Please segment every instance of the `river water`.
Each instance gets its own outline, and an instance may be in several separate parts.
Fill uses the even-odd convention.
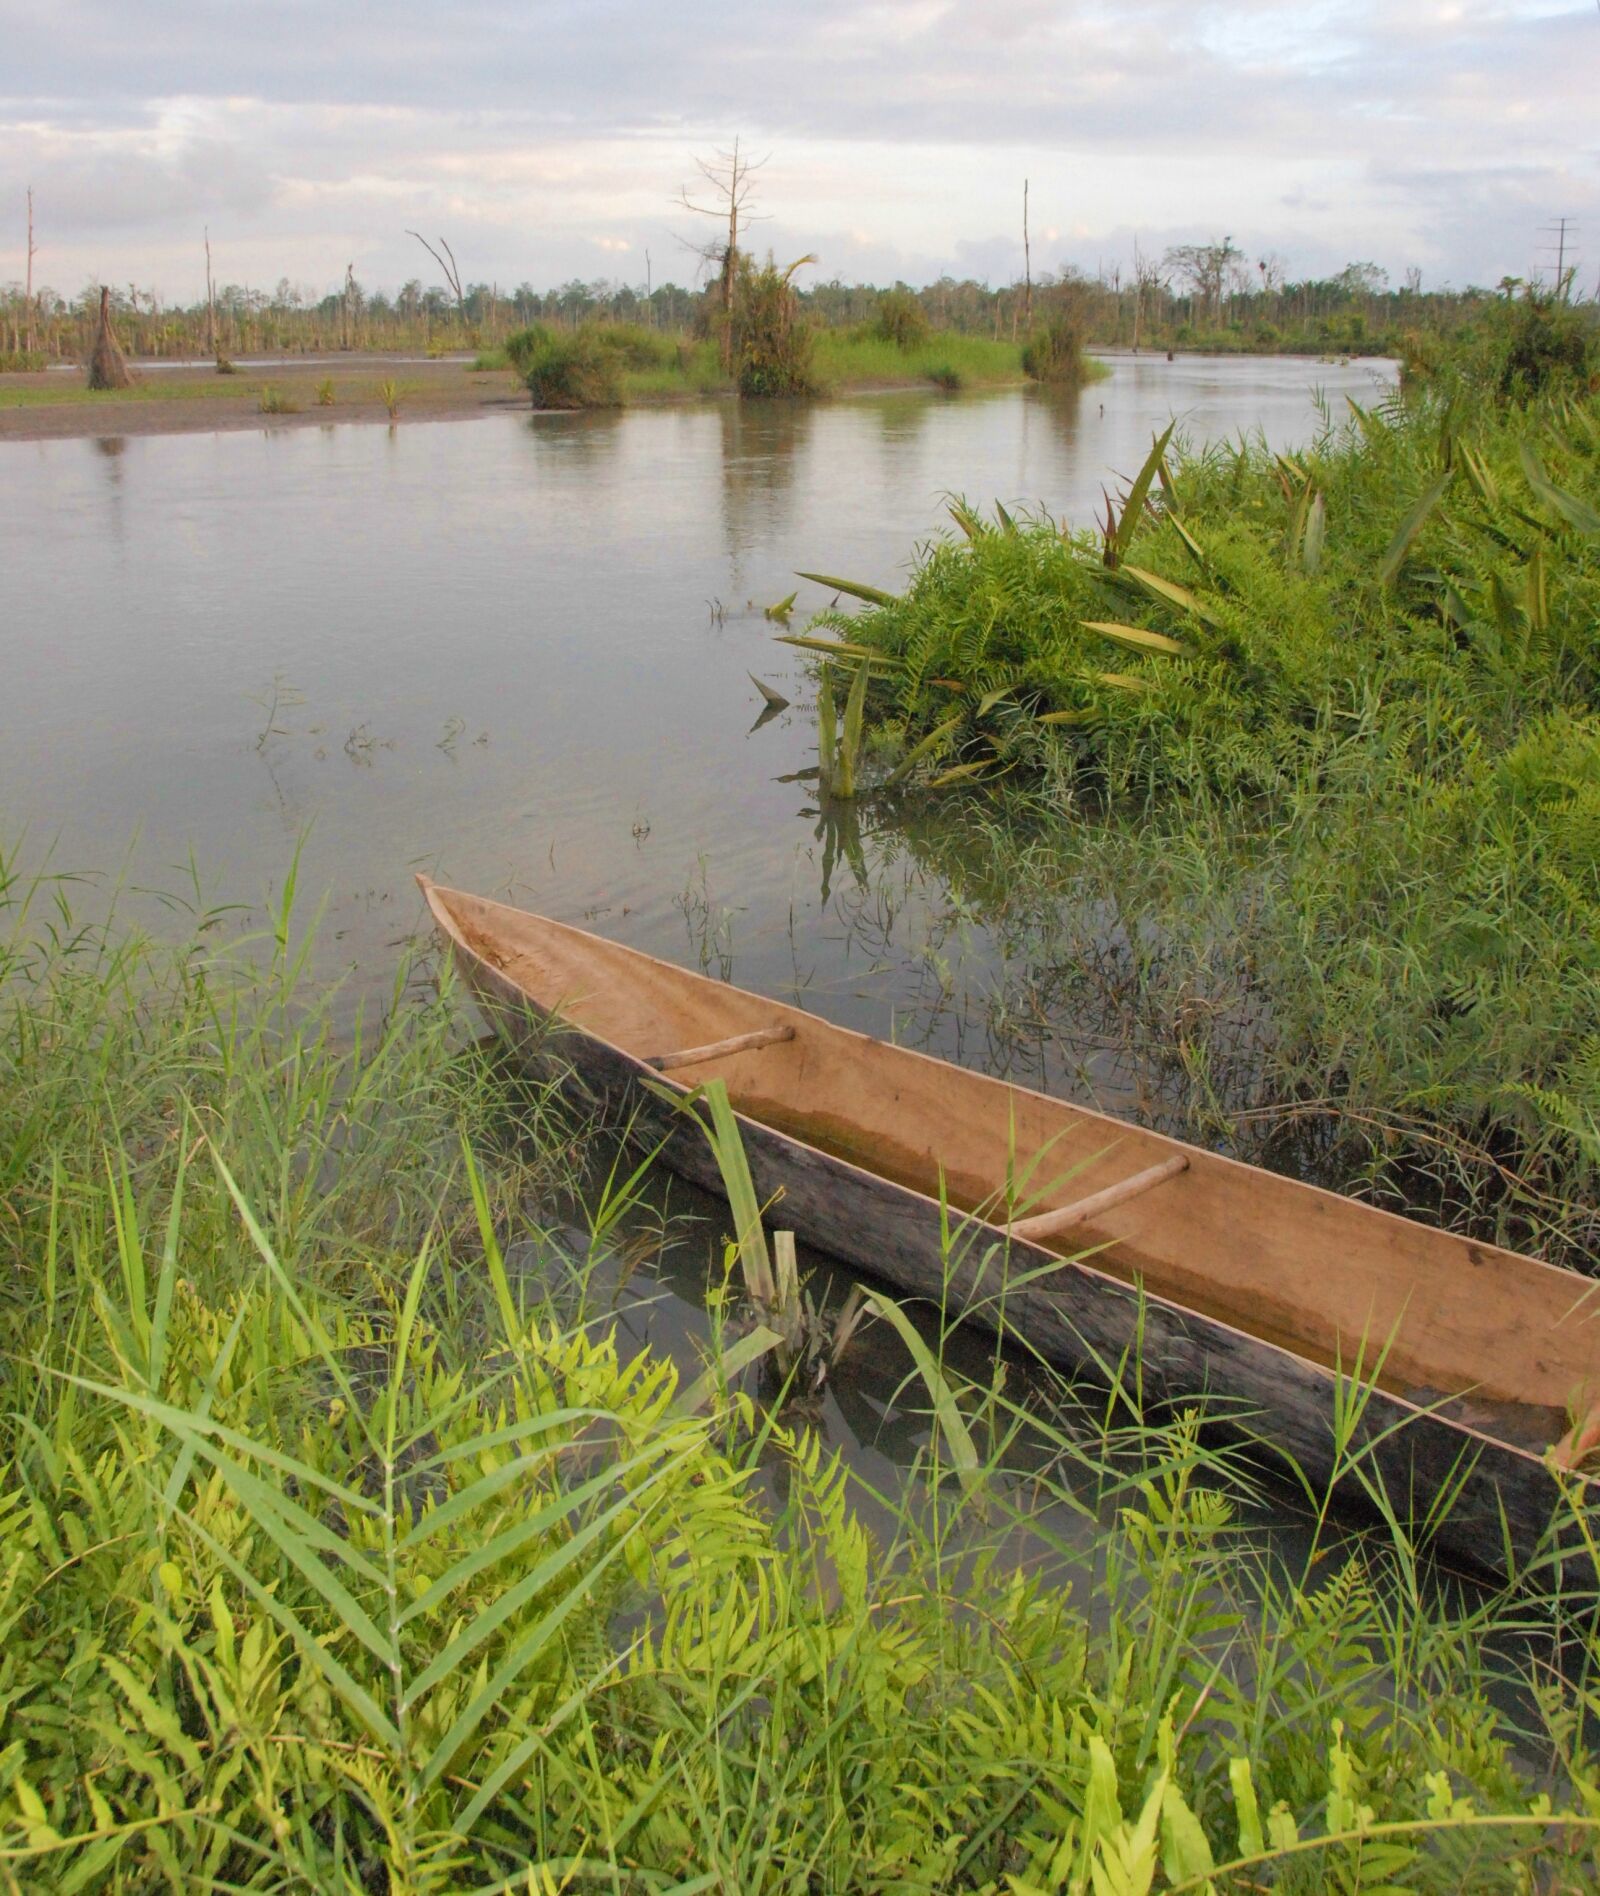
[[[881,394],[810,404],[709,403],[617,413],[8,444],[0,448],[0,839],[26,866],[95,871],[147,889],[183,889],[195,864],[205,901],[257,904],[281,883],[298,849],[303,913],[322,903],[321,966],[351,973],[350,994],[387,991],[397,953],[423,926],[414,871],[514,901],[865,1029],[993,1069],[1017,1051],[973,1030],[996,970],[997,943],[915,841],[940,810],[841,837],[822,826],[802,772],[815,762],[815,728],[804,664],[762,610],[799,586],[795,628],[829,596],[793,576],[805,567],[896,588],[953,494],[1084,524],[1172,417],[1192,443],[1256,434],[1285,449],[1393,385],[1389,364],[1124,359],[1078,396]],[[626,1324],[683,1357],[703,1342],[703,1254],[667,1263]],[[829,1393],[824,1425],[869,1474],[914,1455],[921,1428],[891,1446],[894,1401],[850,1390],[860,1415]],[[1104,1108],[1132,1110],[1112,1063],[1075,1086]],[[856,1380],[899,1386],[899,1352],[873,1347]],[[768,718],[752,672],[794,701]],[[1047,1062],[1017,1076],[1059,1083]]]
[[[777,642],[762,609],[800,586],[795,628],[828,596],[793,577],[803,567],[895,587],[952,493],[1084,523],[1171,417],[1194,442],[1257,432],[1285,448],[1391,381],[1388,364],[1124,359],[1078,396],[895,393],[818,403],[709,403],[626,412],[9,444],[0,449],[0,835],[34,864],[49,844],[56,868],[124,873],[144,886],[180,887],[193,860],[209,899],[259,902],[301,847],[300,886],[325,900],[321,957],[381,988],[399,944],[420,925],[414,870],[517,902],[809,1006],[851,1025],[982,1063],[995,1056],[967,1033],[968,1003],[987,980],[988,943],[900,831],[867,828],[851,874],[839,855],[857,840],[823,832],[800,772],[815,761],[814,723],[801,654]],[[764,724],[753,671],[794,702]]]

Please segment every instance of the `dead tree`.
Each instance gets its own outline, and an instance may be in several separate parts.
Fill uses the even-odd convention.
[[[453,254],[446,240],[441,237],[439,242],[443,255],[415,231],[411,230],[406,233],[412,235],[432,256],[444,275],[447,283],[456,300],[461,321],[465,329],[467,322],[467,315],[461,278]]]
[[[111,323],[109,287],[102,285],[96,336],[89,362],[88,387],[92,390],[121,389],[131,387],[134,380]]]
[[[217,340],[215,298],[209,231],[207,226],[204,232],[204,243],[206,262],[207,323],[206,338],[207,353],[216,358],[219,353]]]
[[[719,271],[721,315],[719,349],[723,372],[731,372],[733,341],[733,311],[741,226],[757,220],[757,214],[749,209],[755,189],[752,174],[764,167],[766,159],[751,161],[743,156],[737,136],[730,152],[718,152],[712,160],[696,159],[697,165],[713,196],[710,203],[693,201],[687,186],[680,188],[679,200],[686,210],[727,224],[726,240],[718,239],[698,249],[704,263]]]
[[[26,329],[25,350],[31,354],[35,348],[35,328],[33,286],[33,263],[37,250],[34,238],[33,193],[31,187],[27,190],[27,221],[26,280],[24,310]]]
[[[1025,299],[1023,315],[1023,332],[1031,335],[1033,315],[1033,298],[1031,278],[1031,254],[1028,211],[1029,181],[1025,178],[1023,196],[1023,229],[1025,264]]]

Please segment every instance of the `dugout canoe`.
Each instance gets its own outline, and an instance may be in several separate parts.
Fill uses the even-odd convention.
[[[998,1079],[862,1035],[578,929],[418,878],[430,912],[470,989],[510,1049],[543,1072],[555,1053],[574,1086],[634,1111],[673,1169],[714,1192],[721,1182],[704,1136],[643,1080],[682,1094],[715,1077],[726,1081],[760,1197],[777,1200],[770,1221],[868,1274],[1016,1336],[1056,1364],[1108,1371],[1137,1361],[1145,1395],[1207,1398],[1213,1410],[1320,1482],[1335,1469],[1342,1429],[1399,1512],[1476,1567],[1504,1573],[1567,1540],[1562,1562],[1589,1572],[1576,1522],[1600,1501],[1589,1459],[1600,1444],[1600,1283],[1561,1267],[1443,1231]],[[941,1197],[952,1213],[953,1257],[943,1256]]]

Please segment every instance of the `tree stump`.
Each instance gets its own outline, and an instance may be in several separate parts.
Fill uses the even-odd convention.
[[[92,390],[122,389],[134,386],[134,379],[111,324],[108,287],[101,285],[99,314],[96,336],[89,362],[88,387]]]

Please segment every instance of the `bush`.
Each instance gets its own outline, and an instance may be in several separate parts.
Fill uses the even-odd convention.
[[[923,344],[929,335],[930,327],[926,314],[913,292],[898,284],[880,298],[871,333],[877,338],[890,342],[903,351],[909,352]]]
[[[628,370],[653,370],[674,365],[678,359],[677,339],[637,324],[615,323],[597,327],[595,333],[601,344],[613,352]]]
[[[525,375],[529,364],[537,353],[545,348],[553,341],[555,333],[549,326],[541,323],[535,323],[506,337],[501,352],[507,364],[520,375]]]
[[[535,408],[572,409],[615,407],[622,405],[622,354],[606,345],[599,330],[586,326],[566,334],[549,331],[538,325],[507,340],[507,352],[528,388]]]
[[[1512,320],[1506,327],[1496,391],[1501,401],[1521,405],[1550,390],[1587,391],[1600,375],[1600,332],[1592,313],[1556,297],[1530,291],[1514,308]]]
[[[1030,337],[1022,352],[1022,364],[1025,374],[1038,382],[1081,384],[1086,378],[1082,331],[1076,319],[1070,315],[1062,314],[1053,317]]]
[[[0,350],[0,373],[19,373],[36,372],[46,367],[46,358],[42,352],[21,350],[11,351]]]
[[[810,259],[804,257],[780,272],[770,257],[759,270],[747,259],[742,259],[735,303],[733,345],[735,378],[741,396],[756,398],[802,395],[816,392],[812,367],[813,330],[801,310],[791,281],[795,271]]]

